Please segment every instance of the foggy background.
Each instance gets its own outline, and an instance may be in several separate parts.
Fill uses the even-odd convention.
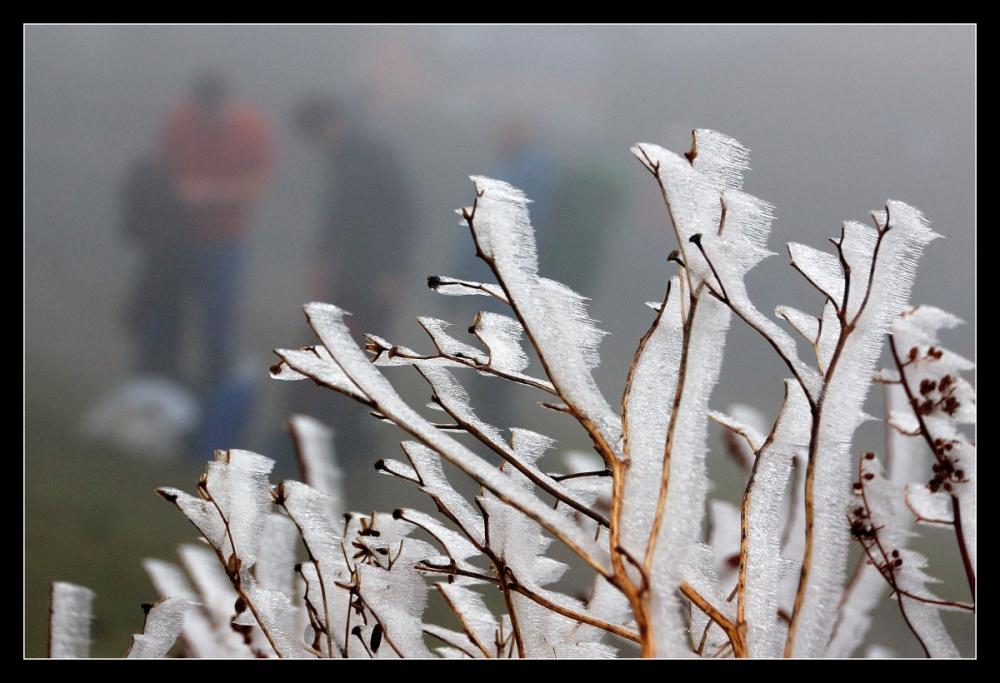
[[[367,132],[394,153],[407,188],[405,259],[385,328],[370,330],[394,342],[427,350],[416,315],[446,318],[462,332],[484,301],[438,296],[425,288],[428,274],[487,278],[453,209],[472,204],[471,174],[495,175],[520,185],[532,198],[543,274],[561,279],[591,299],[590,313],[608,332],[597,377],[610,402],[618,403],[629,358],[653,315],[642,302],[662,299],[673,239],[655,182],[627,151],[634,142],[651,142],[679,152],[689,149],[691,128],[713,128],[733,136],[753,151],[744,189],[777,206],[770,247],[779,253],[752,271],[747,287],[761,311],[782,303],[818,313],[823,301],[788,265],[783,243],[794,240],[824,249],[844,219],[864,220],[889,197],[920,207],[945,239],[932,243],[921,265],[911,301],[946,308],[968,323],[943,339],[953,351],[975,360],[975,27],[716,27],[28,26],[25,30],[26,654],[45,656],[48,585],[53,580],[77,581],[97,590],[94,655],[120,656],[143,621],[139,604],[154,596],[138,563],[145,556],[173,559],[176,545],[195,537],[176,511],[151,494],[158,484],[191,489],[211,451],[156,455],[119,448],[83,435],[80,421],[99,399],[131,378],[140,352],[122,315],[137,285],[143,253],[121,235],[121,187],[130,164],[157,146],[166,117],[205,66],[228,74],[235,96],[263,112],[273,130],[276,160],[267,192],[251,212],[237,322],[225,344],[253,375],[252,418],[237,442],[213,445],[251,449],[278,458],[277,476],[295,476],[294,459],[283,425],[298,390],[323,401],[322,390],[268,380],[271,349],[312,343],[300,304],[314,298],[309,275],[325,257],[316,247],[328,185],[323,153],[294,134],[291,115],[305,93],[328,92],[355,112]],[[784,367],[752,332],[734,320],[713,408],[749,402],[771,416],[780,403]],[[386,427],[339,448],[352,510],[427,504],[370,467],[379,457],[398,457],[398,434]],[[470,381],[473,397],[485,418],[516,420],[561,438],[560,448],[587,448],[557,415],[531,417],[537,396]],[[948,579],[941,595],[965,597],[950,537],[926,532],[932,574]],[[875,639],[906,655],[919,654],[892,605],[880,612]],[[742,483],[718,447],[709,456],[718,497],[736,500]],[[504,155],[513,127],[530,164],[520,183]],[[947,617],[963,654],[972,654],[972,620]],[[881,448],[881,425],[867,425],[855,440],[855,451]],[[196,370],[204,347],[194,332],[184,334],[185,363]],[[365,201],[394,206],[398,199],[373,186]],[[368,241],[373,265],[393,243]],[[882,398],[875,389],[867,411],[879,414]],[[359,405],[352,414],[370,422]],[[329,402],[317,402],[320,420]]]

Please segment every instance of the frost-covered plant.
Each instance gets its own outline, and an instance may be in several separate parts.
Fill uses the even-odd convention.
[[[905,622],[929,656],[958,656],[938,614],[941,609],[975,610],[975,446],[958,428],[975,420],[975,390],[959,375],[973,364],[940,348],[935,334],[959,321],[933,307],[906,308],[918,259],[935,236],[920,211],[894,200],[872,214],[872,225],[846,221],[830,252],[789,243],[790,264],[826,299],[819,316],[780,306],[775,311],[812,351],[802,359],[796,339],[754,305],[745,288],[744,276],[766,256],[773,207],[740,190],[749,152],[736,141],[713,131],[697,130],[691,150],[680,156],[646,143],[631,150],[659,185],[678,247],[668,258],[678,266],[630,363],[619,408],[613,409],[593,379],[602,333],[588,316],[583,296],[541,275],[524,193],[504,182],[474,176],[475,201],[459,212],[495,283],[434,276],[427,283],[440,294],[489,296],[509,308],[509,315],[481,311],[468,329],[477,344],[452,337],[444,320],[419,318],[435,350],[424,354],[369,333],[362,348],[352,339],[340,308],[319,302],[304,306],[319,345],[280,351],[271,375],[280,380],[311,379],[364,405],[374,416],[405,431],[404,460],[380,459],[375,468],[428,495],[437,515],[411,509],[340,515],[329,431],[309,417],[290,421],[306,482],[269,483],[272,460],[246,451],[218,451],[192,496],[174,488],[158,490],[194,524],[206,545],[180,548],[183,568],[150,559],[145,565],[162,600],[149,608],[144,633],[135,637],[129,656],[163,656],[178,635],[188,655],[223,657],[605,657],[637,650],[645,657],[781,657],[850,656],[867,640],[872,608],[890,591]],[[537,466],[554,439],[523,428],[504,431],[480,418],[455,374],[465,370],[533,388],[545,398],[541,405],[578,422],[604,465],[551,474]],[[760,334],[787,367],[783,405],[773,421],[747,406],[723,414],[708,408],[734,316]],[[927,589],[926,559],[907,546],[915,523],[952,526],[974,600],[968,603],[938,598]],[[710,419],[725,428],[728,447],[746,468],[747,482],[740,507],[710,500],[706,463]],[[59,583],[53,591],[53,656],[84,654],[90,592]],[[888,389],[886,474],[873,453],[858,457],[850,449],[873,378]],[[594,571],[591,591],[581,600],[557,589],[567,566],[545,554],[556,540]],[[411,366],[430,387],[435,418],[405,402],[382,372]],[[424,620],[431,591],[456,615],[461,631]],[[445,461],[480,485],[473,501],[458,492],[446,477]],[[895,368],[875,374],[887,334]],[[852,538],[863,552],[852,579],[846,582]],[[542,376],[533,375],[524,339],[536,355]],[[705,543],[706,510],[711,531]]]

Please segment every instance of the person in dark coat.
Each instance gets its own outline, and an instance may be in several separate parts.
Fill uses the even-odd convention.
[[[176,380],[180,377],[180,363],[182,300],[178,293],[184,286],[185,255],[192,231],[192,217],[174,190],[167,168],[152,154],[137,159],[127,170],[121,191],[122,231],[127,242],[141,251],[140,269],[126,312],[126,322],[137,342],[135,369],[138,374],[157,375]]]
[[[300,137],[324,156],[325,170],[322,213],[310,272],[309,295],[314,299],[332,303],[352,313],[346,320],[356,338],[367,332],[387,336],[402,292],[408,257],[413,245],[416,222],[413,201],[403,165],[392,147],[374,136],[360,117],[332,98],[320,95],[303,99],[293,114],[293,125]],[[293,407],[331,423],[337,434],[338,452],[346,463],[356,452],[373,446],[367,424],[374,421],[345,397],[320,398],[315,390],[293,397]]]

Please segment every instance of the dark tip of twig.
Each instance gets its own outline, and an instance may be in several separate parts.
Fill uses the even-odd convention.
[[[432,275],[427,277],[427,286],[432,290],[437,288],[442,284],[442,280],[440,276],[436,275]]]
[[[696,132],[692,129],[691,136],[691,146],[689,151],[683,153],[683,155],[692,166],[694,162],[697,157],[698,153],[697,148],[697,137]]]
[[[397,520],[402,519],[403,515],[403,509],[399,508],[398,508],[394,510],[393,509],[392,515],[393,519]]]
[[[169,502],[174,503],[177,501],[177,495],[175,494],[169,493],[161,489],[156,489],[155,492],[156,494]]]
[[[272,500],[275,505],[282,506],[286,503],[286,496],[284,488],[284,482],[280,482],[271,492]]]
[[[689,242],[690,242],[700,247],[701,245],[702,233],[695,233],[689,238]]]

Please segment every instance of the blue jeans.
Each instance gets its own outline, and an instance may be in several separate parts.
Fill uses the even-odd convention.
[[[188,295],[193,299],[200,310],[202,333],[201,345],[203,352],[202,376],[204,381],[202,388],[210,391],[217,387],[229,377],[238,352],[234,343],[238,338],[238,297],[245,260],[245,245],[242,239],[193,244],[189,256],[190,271]]]
[[[201,376],[195,387],[202,394],[210,392],[229,376],[236,352],[233,343],[237,336],[237,311],[241,277],[244,266],[246,247],[243,238],[221,241],[197,242],[186,245],[169,254],[150,254],[147,260],[146,271],[140,279],[136,318],[140,347],[139,369],[181,380],[179,358],[186,304],[190,301],[196,307]]]

